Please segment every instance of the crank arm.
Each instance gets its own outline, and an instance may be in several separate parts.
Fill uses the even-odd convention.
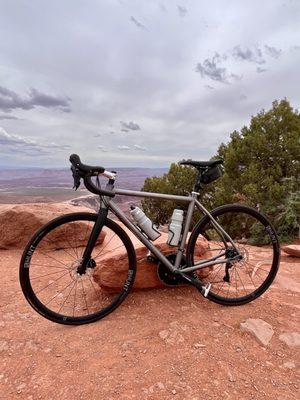
[[[201,293],[204,297],[207,297],[211,287],[211,284],[209,283],[205,284],[201,281],[190,276],[184,273],[179,270],[177,270],[176,273],[180,275],[185,281],[199,289]]]

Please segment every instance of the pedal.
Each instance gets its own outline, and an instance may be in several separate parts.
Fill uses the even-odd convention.
[[[207,283],[206,285],[202,287],[203,292],[203,296],[206,297],[207,297],[208,294],[211,288],[211,283]]]

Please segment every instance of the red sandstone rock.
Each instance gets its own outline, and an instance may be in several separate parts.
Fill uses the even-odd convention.
[[[83,207],[76,207],[68,204],[60,203],[53,204],[51,203],[39,203],[37,204],[7,205],[0,205],[0,249],[23,248],[27,243],[35,231],[48,222],[53,219],[64,214],[81,211],[91,211]],[[71,247],[70,243],[74,246],[80,246],[91,229],[91,227],[84,222],[80,223],[68,224],[61,228],[54,231],[51,236],[48,236],[48,241],[43,241],[46,247],[55,249]],[[101,233],[98,243],[102,243],[104,239],[105,233]],[[76,234],[77,241],[76,244],[72,240]],[[78,235],[81,231],[85,234]]]
[[[287,245],[282,247],[282,250],[289,255],[296,257],[300,257],[300,245]]]
[[[98,262],[98,264],[93,275],[94,279],[101,288],[108,292],[115,292],[120,290],[123,286],[126,280],[126,276],[128,269],[128,263],[127,254],[121,249],[110,252],[109,249],[113,249],[114,243],[109,243],[109,246],[106,248],[105,253]],[[157,275],[157,264],[147,260],[148,249],[134,238],[134,242],[137,259],[137,272],[133,288],[135,290],[161,288],[166,286],[160,281]],[[166,233],[162,233],[161,237],[157,239],[154,243],[157,247],[165,256],[175,252],[176,248],[166,245],[167,235]],[[204,238],[200,238],[197,247],[197,261],[199,257],[207,258],[211,256],[208,241]],[[203,269],[199,274],[200,277],[207,273]],[[104,240],[103,246],[105,246],[105,242]]]

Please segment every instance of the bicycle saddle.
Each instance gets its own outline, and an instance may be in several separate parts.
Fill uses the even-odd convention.
[[[219,159],[220,160],[204,161],[195,161],[191,160],[183,161],[179,162],[180,165],[187,165],[200,169],[217,166],[218,165],[223,164],[223,160]]]

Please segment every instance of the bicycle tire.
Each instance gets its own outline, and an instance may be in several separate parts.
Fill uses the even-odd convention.
[[[230,297],[228,298],[217,294],[212,290],[210,290],[207,296],[208,299],[219,304],[230,306],[242,305],[254,300],[263,294],[269,287],[272,283],[278,271],[280,260],[280,247],[278,238],[274,228],[265,216],[255,209],[248,206],[237,204],[229,204],[218,207],[211,212],[211,214],[215,219],[229,212],[238,213],[243,213],[248,215],[259,221],[264,227],[267,233],[270,237],[273,254],[272,263],[269,273],[259,287],[247,295],[236,298]],[[210,219],[208,216],[204,216],[196,225],[192,232],[187,245],[187,266],[189,267],[194,265],[194,256],[195,248],[199,234],[205,237],[206,227],[210,224]]]
[[[30,277],[31,261],[39,245],[46,236],[52,232],[54,232],[56,228],[60,228],[69,223],[83,221],[88,221],[94,224],[98,216],[97,214],[89,213],[74,213],[61,216],[49,222],[39,229],[32,237],[28,243],[23,253],[20,264],[19,273],[20,284],[25,297],[34,310],[44,317],[54,322],[69,325],[79,325],[94,322],[106,316],[118,307],[125,299],[130,291],[134,282],[136,271],[136,254],[132,243],[126,232],[115,222],[107,218],[104,228],[109,228],[123,243],[127,253],[128,259],[128,270],[126,280],[121,292],[117,295],[113,302],[104,308],[91,315],[81,316],[67,316],[54,311],[50,309],[42,303],[34,291]]]

